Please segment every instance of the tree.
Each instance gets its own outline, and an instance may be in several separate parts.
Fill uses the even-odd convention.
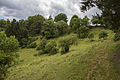
[[[81,18],[81,25],[84,26],[89,26],[89,19],[86,15],[82,20]]]
[[[48,20],[44,21],[42,28],[42,36],[46,38],[47,39],[54,38],[58,36],[58,31],[54,24],[54,21],[52,20]]]
[[[5,80],[8,68],[12,66],[10,65],[13,65],[15,61],[14,60],[16,54],[14,53],[17,49],[18,51],[19,45],[19,43],[17,39],[16,40],[14,36],[10,36],[10,38],[6,36],[5,32],[3,31],[1,32],[0,33],[0,80]]]
[[[5,29],[7,25],[7,22],[3,19],[1,19],[0,22],[0,28]]]
[[[67,24],[68,20],[66,19],[68,19],[66,15],[67,14],[61,13],[56,16],[55,17],[54,21],[57,22],[62,20],[66,22]]]
[[[120,14],[119,16],[120,12],[120,9],[119,11],[120,7],[119,4],[120,6],[120,0],[82,0],[81,4],[82,3],[83,4],[81,8],[82,11],[88,10],[93,7],[97,6],[102,12],[102,17],[104,17],[104,21],[107,27],[112,26],[112,31],[113,29],[116,33],[118,29],[119,31],[120,21]]]
[[[7,19],[7,27],[5,33],[6,33],[8,37],[13,36],[15,36],[18,40],[19,41],[21,46],[23,45],[22,40],[24,38],[28,38],[28,31],[26,27],[26,21],[22,20],[16,21],[14,18],[12,22],[10,23],[9,19],[8,21]]]
[[[30,36],[34,36],[38,34],[41,34],[41,30],[42,30],[43,23],[45,20],[45,18],[41,15],[34,15],[36,16],[32,16],[28,17],[27,24],[27,28],[29,32],[29,33]]]
[[[75,31],[80,27],[80,19],[78,18],[72,18],[70,22],[70,26],[74,32]]]
[[[59,36],[67,33],[68,31],[68,24],[62,20],[55,23],[55,28],[57,28]]]
[[[78,15],[73,15],[71,19],[75,18],[79,18]]]
[[[79,38],[87,38],[87,37],[89,33],[89,28],[85,26],[81,26],[78,30],[77,33]]]

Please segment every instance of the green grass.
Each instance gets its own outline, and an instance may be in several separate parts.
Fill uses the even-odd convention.
[[[38,53],[39,52],[35,50],[37,49],[22,49],[17,52],[20,56],[18,62],[18,64],[10,68],[9,71],[10,71],[8,76],[7,80],[120,80],[120,73],[118,65],[117,65],[113,59],[114,54],[113,54],[115,47],[116,43],[112,41],[114,34],[113,32],[109,30],[104,30],[106,31],[110,34],[109,35],[107,39],[103,41],[98,40],[98,36],[99,32],[103,29],[97,28],[90,31],[96,34],[94,40],[96,41],[91,42],[86,38],[87,39],[80,40],[78,41],[78,45],[71,46],[70,51],[66,54],[62,55],[59,53],[54,55],[48,56],[49,55],[33,56],[33,55]],[[67,35],[54,39],[57,41],[62,38],[71,35]],[[39,43],[39,40],[35,42]]]

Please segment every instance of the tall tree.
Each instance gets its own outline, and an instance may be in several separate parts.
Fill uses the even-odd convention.
[[[45,18],[41,15],[36,15],[34,16],[30,16],[27,21],[28,25],[27,23],[27,27],[29,31],[29,35],[32,36],[39,34],[41,34],[41,30],[43,25],[43,23],[45,20]]]
[[[55,20],[53,21],[57,22],[62,20],[66,22],[67,24],[68,20],[68,19],[66,15],[67,14],[61,13],[59,14],[56,16],[55,15]]]
[[[81,18],[81,25],[85,26],[89,26],[89,19],[86,15],[82,20]]]
[[[97,6],[102,12],[102,17],[103,15],[105,23],[107,26],[111,25],[113,30],[115,31],[119,30],[120,26],[120,9],[119,11],[120,7],[119,4],[120,6],[120,0],[82,0],[81,4],[82,3],[83,4],[81,8],[82,11],[88,10],[93,7]]]
[[[44,22],[42,28],[42,36],[46,38],[47,39],[54,38],[58,36],[58,31],[56,27],[54,25],[54,21],[52,20],[47,20],[45,21]]]
[[[5,29],[7,25],[7,22],[3,19],[1,19],[0,22],[0,28]]]
[[[59,21],[55,23],[55,27],[57,28],[59,35],[62,35],[68,32],[68,24],[62,20],[60,21]]]

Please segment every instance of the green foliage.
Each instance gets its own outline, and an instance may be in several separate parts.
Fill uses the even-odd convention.
[[[3,19],[1,19],[0,22],[0,28],[1,28],[5,29],[7,25],[7,22]]]
[[[89,33],[88,38],[92,41],[94,37],[94,34],[93,33]]]
[[[69,50],[69,49],[71,45],[77,44],[77,37],[73,36],[69,36],[71,37],[62,38],[64,39],[59,40],[59,47],[61,48],[60,52],[62,53],[60,54],[64,54],[70,51]]]
[[[102,38],[104,39],[107,38],[108,34],[107,32],[103,31],[102,30],[99,34],[99,39],[103,39]]]
[[[5,53],[2,52],[2,54],[0,50],[0,80],[5,80],[7,72],[7,70],[11,65],[13,61],[13,59],[10,55],[6,55]]]
[[[10,36],[10,38],[7,37],[4,31],[3,31],[1,32],[0,33],[0,50],[3,50],[5,52],[12,52],[18,49],[19,45],[19,43],[17,39],[16,40],[14,36]]]
[[[54,21],[57,22],[62,20],[66,22],[67,23],[68,22],[66,14],[62,13],[61,13],[56,16],[55,17]]]
[[[45,52],[51,55],[52,54],[56,54],[58,49],[55,47],[57,47],[57,43],[54,41],[50,41],[46,44],[45,48]]]
[[[0,80],[4,80],[6,77],[7,70],[14,62],[14,57],[17,57],[17,55],[14,55],[13,52],[17,50],[19,46],[19,43],[17,39],[16,40],[14,36],[10,36],[10,38],[7,37],[4,31],[3,31],[1,32],[0,33]]]
[[[70,25],[70,26],[74,32],[75,31],[80,27],[80,19],[78,18],[71,18]]]
[[[34,42],[29,44],[28,43],[27,48],[36,48],[37,46],[36,42]]]
[[[119,41],[120,39],[120,32],[119,31],[115,34],[114,39],[114,41]]]
[[[39,34],[41,34],[41,30],[43,25],[43,23],[45,20],[45,18],[41,15],[34,15],[36,16],[32,16],[28,17],[27,23],[27,27],[29,31],[29,35],[32,36]]]
[[[69,28],[67,23],[62,20],[55,23],[55,28],[57,28],[59,36],[64,34],[68,33],[69,30],[67,29]]]
[[[82,20],[81,18],[81,25],[84,26],[89,26],[89,19],[86,15]]]
[[[20,44],[20,46],[23,46],[22,39],[24,38],[28,38],[28,32],[26,26],[26,22],[24,20],[20,20],[19,22],[14,19],[13,20],[11,23],[8,19],[7,22],[7,27],[5,32],[9,38],[11,35],[16,37],[16,40],[17,38]]]
[[[77,33],[79,38],[87,38],[87,37],[89,33],[89,28],[84,26],[82,26],[78,29]]]
[[[56,54],[58,50],[57,48],[57,44],[56,41],[47,41],[46,39],[42,39],[40,42],[40,43],[37,48],[37,50],[41,50],[39,51],[39,55],[44,54],[50,54],[48,55]]]
[[[42,39],[36,49],[38,50],[42,50],[45,49],[45,45],[47,44],[47,40],[46,39]]]
[[[58,31],[56,27],[54,25],[54,21],[52,20],[47,20],[45,21],[44,22],[42,28],[42,36],[46,38],[47,39],[54,38],[58,36]]]
[[[119,7],[120,3],[120,0],[82,0],[81,3],[82,3],[81,10],[83,11],[88,10],[93,7],[97,6],[101,11],[102,15],[100,16],[104,17],[104,21],[106,25],[106,27],[109,27],[109,25],[113,27],[111,28],[115,31],[119,29],[120,25],[120,14],[119,16],[120,12],[120,9],[119,11],[120,5]]]

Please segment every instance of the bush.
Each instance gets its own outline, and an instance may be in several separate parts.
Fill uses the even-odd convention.
[[[78,29],[77,33],[79,38],[87,38],[89,31],[88,33],[89,29],[90,28],[83,26],[82,26]]]
[[[38,55],[46,54],[45,53],[45,51],[44,50],[40,50],[38,53]]]
[[[27,47],[28,41],[28,39],[27,38],[23,38],[20,40],[20,44],[22,48],[23,48]]]
[[[36,49],[38,50],[42,50],[45,49],[45,45],[47,44],[47,40],[46,39],[42,39]]]
[[[50,43],[49,41],[45,47],[45,52],[51,54],[56,54],[58,49],[55,47],[57,47],[57,43],[54,41],[50,41]]]
[[[119,41],[120,39],[120,32],[117,32],[114,37],[114,41]]]
[[[107,38],[108,34],[107,32],[103,31],[102,30],[99,34],[99,39],[103,39],[102,38],[104,39]]]
[[[62,53],[60,54],[64,54],[70,51],[69,50],[69,49],[71,45],[77,44],[77,37],[74,36],[70,37],[72,36],[64,38],[60,40],[59,41],[59,47],[61,48],[60,52]]]
[[[19,43],[17,39],[15,39],[15,36],[10,36],[10,38],[7,37],[4,31],[0,32],[0,50],[3,50],[5,52],[13,52],[17,50],[19,46]]]
[[[88,36],[88,38],[92,41],[94,37],[94,34],[92,33],[91,32]]]
[[[34,42],[28,45],[27,44],[27,48],[36,48],[37,46],[36,42]]]

